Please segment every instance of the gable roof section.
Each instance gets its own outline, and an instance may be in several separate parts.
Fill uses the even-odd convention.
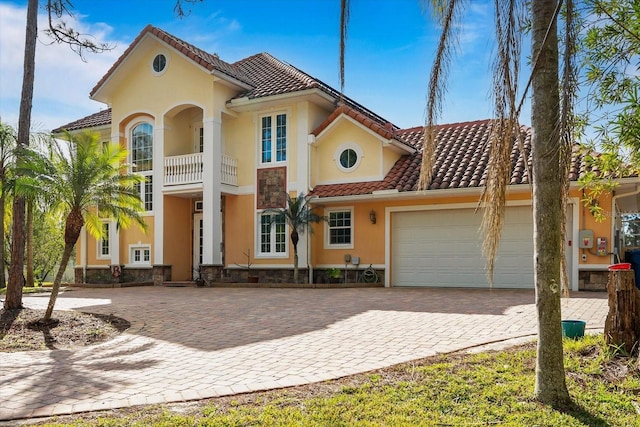
[[[397,126],[349,98],[343,95],[338,91],[316,78],[289,64],[279,60],[271,55],[263,52],[238,61],[233,64],[245,73],[254,84],[254,88],[240,94],[233,99],[247,98],[252,99],[289,93],[312,89],[318,89],[333,98],[336,104],[340,103],[346,106],[382,126],[386,126],[392,130],[400,130]]]
[[[59,128],[52,130],[52,133],[57,134],[66,131],[71,131],[90,128],[101,126],[106,126],[111,124],[112,116],[112,112],[111,108],[109,108],[90,115],[66,124],[59,127]]]
[[[332,125],[337,119],[343,115],[347,116],[368,129],[385,139],[395,141],[407,152],[413,154],[416,148],[408,142],[404,140],[402,133],[389,122],[383,124],[375,120],[352,107],[343,104],[334,110],[325,121],[312,131],[312,134],[317,137]]]
[[[206,52],[168,33],[161,29],[148,24],[94,87],[90,93],[91,97],[101,88],[135,48],[142,39],[148,34],[152,35],[163,41],[192,61],[200,65],[211,72],[217,71],[229,77],[249,85],[253,85],[250,80],[239,68],[220,59],[217,55]]]
[[[492,120],[484,120],[437,126],[437,144],[433,175],[428,190],[484,187],[486,183],[489,155],[489,139],[491,134]],[[381,181],[341,184],[317,185],[310,194],[317,197],[335,197],[371,194],[376,191],[394,191],[402,192],[417,191],[422,159],[421,150],[415,154],[401,157]],[[518,144],[514,142],[511,153],[511,185],[526,184],[530,183],[524,159],[531,164],[531,131],[529,127],[521,126],[525,155],[519,151]],[[587,167],[576,144],[572,155],[570,173],[570,180],[574,181],[586,171]],[[402,138],[416,148],[421,144],[423,132],[422,126],[399,131]]]
[[[354,110],[382,126],[386,126],[395,131],[400,129],[390,122],[347,97],[341,96],[340,92],[316,78],[291,65],[279,60],[267,53],[260,53],[238,61],[232,64],[222,60],[215,54],[211,54],[179,38],[151,25],[147,25],[90,92],[90,97],[94,96],[113,74],[146,35],[151,34],[174,48],[186,57],[210,71],[221,74],[245,84],[249,88],[232,99],[254,99],[312,89],[317,89],[327,94],[337,102],[340,101]]]

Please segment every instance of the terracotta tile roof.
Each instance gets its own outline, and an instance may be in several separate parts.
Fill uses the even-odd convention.
[[[337,100],[341,100],[344,104],[382,126],[386,126],[393,130],[399,130],[396,126],[349,98],[344,96],[330,86],[295,67],[279,60],[267,53],[260,53],[231,64],[222,60],[215,54],[208,53],[185,41],[151,25],[147,25],[91,91],[92,97],[122,63],[135,47],[147,34],[151,34],[173,47],[188,58],[210,71],[216,71],[242,82],[252,87],[233,98],[246,98],[253,99],[317,88]]]
[[[59,128],[52,130],[53,134],[61,133],[66,130],[71,131],[82,129],[91,128],[99,126],[106,126],[111,124],[112,114],[111,108],[109,108],[90,115],[66,124],[59,127]]]
[[[340,102],[368,119],[392,130],[400,130],[395,125],[344,95],[341,97],[339,92],[320,80],[287,63],[279,60],[267,53],[263,52],[241,60],[233,64],[245,73],[253,83],[254,88],[240,94],[233,99],[246,98],[252,99],[312,89],[319,89],[335,99],[336,103]]]
[[[437,131],[437,144],[433,175],[429,190],[482,187],[486,183],[489,154],[489,139],[491,132],[492,120],[477,121],[444,125],[439,125]],[[382,181],[341,184],[317,185],[310,194],[319,197],[332,197],[371,194],[375,191],[388,190],[395,190],[399,192],[416,191],[420,174],[422,155],[421,151],[413,155],[402,155]],[[530,183],[525,163],[525,157],[530,164],[531,144],[531,128],[521,126],[526,156],[522,154],[515,142],[511,152],[511,164],[512,172],[510,182],[513,185]],[[588,169],[576,144],[571,161],[570,179],[574,181]],[[400,135],[408,142],[417,147],[421,142],[423,127],[400,130]]]

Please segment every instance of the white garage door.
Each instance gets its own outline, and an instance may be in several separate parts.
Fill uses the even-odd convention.
[[[475,213],[473,209],[449,210],[398,212],[392,214],[392,286],[410,286],[485,287],[489,285],[486,276],[486,261],[482,255],[479,228],[482,212]],[[494,287],[507,288],[533,288],[533,228],[531,206],[508,207],[499,250],[495,266]]]

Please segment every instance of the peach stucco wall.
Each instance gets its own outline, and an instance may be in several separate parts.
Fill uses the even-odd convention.
[[[382,265],[385,261],[385,213],[387,208],[407,206],[439,206],[443,209],[449,209],[464,205],[468,207],[473,207],[478,203],[479,193],[460,196],[418,197],[402,200],[374,201],[370,202],[364,201],[319,206],[319,212],[324,212],[328,209],[340,207],[348,207],[353,209],[354,215],[354,239],[353,248],[345,249],[331,249],[326,246],[326,232],[327,226],[324,222],[316,228],[316,232],[312,237],[312,264],[319,267],[344,264],[344,255],[359,256],[361,265],[375,264]],[[573,208],[579,211],[579,229],[587,228],[594,231],[594,237],[607,237],[609,243],[608,250],[611,250],[611,219],[609,215],[603,222],[598,222],[581,203]],[[531,202],[531,195],[524,187],[510,193],[508,197],[508,202]],[[580,264],[604,264],[609,263],[609,257],[595,256],[595,247],[591,252],[585,251],[588,259],[584,262],[580,261]],[[610,210],[611,202],[611,195],[601,197],[600,204]],[[376,224],[370,224],[369,215],[370,210],[375,210],[377,219]],[[574,192],[570,196],[579,197],[578,193]]]
[[[151,245],[151,263],[153,263],[154,249],[153,251],[155,218],[152,216],[145,216],[144,219],[148,227],[146,233],[139,228],[134,226],[120,231],[120,263],[125,264],[130,263],[129,255],[130,257],[129,249],[131,245],[146,244]]]
[[[192,245],[193,237],[193,230],[192,203],[191,199],[167,196],[164,196],[164,211],[165,217],[163,233],[164,235],[163,250],[164,254],[164,264],[171,265],[172,276],[172,280],[188,280],[192,278],[192,259],[193,249]]]

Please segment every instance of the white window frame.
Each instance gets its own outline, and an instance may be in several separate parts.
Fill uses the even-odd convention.
[[[152,254],[151,245],[147,244],[138,244],[134,245],[129,245],[129,265],[134,266],[151,266]],[[136,250],[141,250],[141,260],[136,262],[135,258],[135,254],[134,254]],[[149,260],[147,261],[144,260],[144,253],[145,249],[149,251]]]
[[[110,221],[102,221],[103,229],[106,225],[107,229],[106,239],[101,237],[97,239],[97,259],[111,259],[111,226]],[[106,240],[108,253],[106,254],[103,253],[103,244]]]
[[[327,218],[327,222],[325,224],[325,249],[354,249],[355,231],[355,224],[354,211],[353,207],[337,207],[335,208],[329,208],[325,209],[325,214]],[[330,233],[332,228],[330,224],[331,219],[330,218],[331,214],[338,212],[350,212],[350,220],[351,242],[348,244],[339,244],[331,243],[330,238]]]
[[[146,174],[138,173],[145,179],[141,182],[135,184],[135,187],[140,196],[146,213],[153,213],[153,174]],[[148,195],[152,200],[146,201]],[[150,203],[150,209],[147,209],[147,204]]]
[[[156,76],[160,76],[164,74],[167,70],[169,66],[170,60],[170,56],[168,52],[164,51],[157,51],[153,56],[150,62],[150,68],[152,73]],[[159,55],[163,55],[165,58],[165,65],[163,69],[159,71],[154,70],[154,64],[155,58]]]
[[[143,120],[136,122],[127,127],[127,143],[129,151],[129,162],[131,165],[131,172],[143,176],[145,181],[135,185],[145,208],[145,213],[153,213],[153,206],[154,202],[153,197],[153,186],[158,184],[153,182],[153,170],[155,166],[154,152],[155,126],[153,122],[149,120]],[[152,163],[152,168],[147,170],[137,171],[134,170],[133,149],[133,131],[138,125],[147,124],[151,126],[151,133],[152,141],[151,145],[152,149],[151,157]],[[151,204],[151,209],[147,209],[147,203]],[[148,202],[146,201],[148,195],[152,199]],[[148,180],[152,181],[149,184]]]
[[[258,163],[261,165],[267,165],[286,164],[288,160],[290,152],[290,137],[291,133],[290,114],[286,111],[279,111],[268,114],[262,114],[258,116],[258,139],[258,148],[257,152],[258,156]],[[284,160],[277,160],[277,120],[278,116],[284,116],[286,121],[285,128],[286,135],[285,140]],[[271,161],[263,161],[263,118],[271,117],[271,136],[270,143]]]
[[[270,226],[270,252],[262,252],[262,218],[266,215],[264,211],[260,211],[257,215],[256,224],[256,248],[255,250],[256,258],[289,258],[289,228],[285,221],[283,234],[284,240],[284,252],[276,252],[276,241],[277,235],[276,224],[272,223]],[[274,214],[269,214],[270,216],[274,216]]]
[[[204,127],[202,121],[194,124],[193,128],[194,132],[194,140],[193,147],[194,145],[193,152],[196,153],[203,153],[204,149]]]
[[[341,171],[345,173],[349,173],[353,172],[358,169],[364,156],[364,152],[358,143],[348,142],[338,146],[334,154],[334,160],[337,168]],[[344,151],[349,149],[353,150],[357,154],[357,159],[354,165],[350,168],[346,168],[341,164],[340,159],[341,155]]]

